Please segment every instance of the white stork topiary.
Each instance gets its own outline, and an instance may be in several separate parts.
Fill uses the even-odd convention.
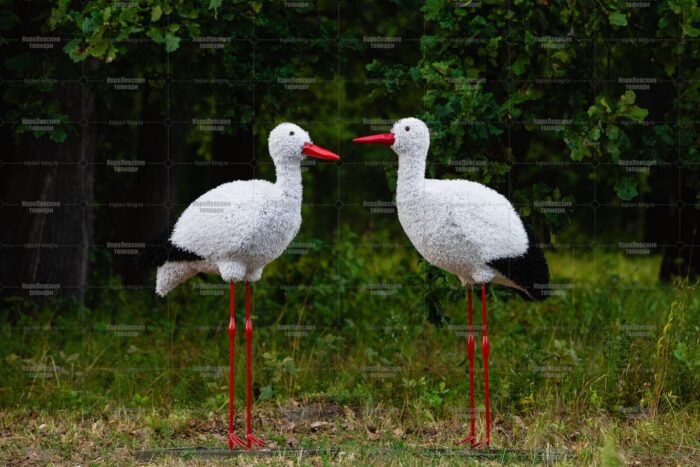
[[[535,245],[511,203],[503,196],[492,189],[478,183],[466,180],[444,180],[426,179],[425,174],[430,138],[428,127],[418,118],[406,118],[395,122],[390,133],[356,138],[356,143],[374,143],[391,145],[399,160],[396,201],[399,220],[408,237],[421,255],[431,264],[456,275],[468,291],[468,332],[467,345],[470,375],[470,435],[459,441],[459,445],[468,442],[474,447],[490,445],[490,420],[488,364],[489,352],[486,313],[486,284],[491,282],[514,288],[527,300],[539,301],[546,298],[544,291],[549,285],[549,270],[542,250]],[[484,365],[486,436],[483,442],[477,442],[475,436],[474,395],[474,343],[472,313],[471,285],[481,284],[482,302],[482,350]]]
[[[260,180],[236,181],[223,184],[203,194],[186,209],[171,229],[165,232],[148,247],[141,258],[141,265],[157,267],[156,293],[163,297],[178,285],[200,272],[218,274],[230,284],[230,305],[229,338],[230,342],[229,405],[229,448],[238,445],[249,449],[254,445],[264,445],[263,441],[252,434],[251,411],[251,353],[252,329],[250,299],[250,283],[260,279],[265,266],[283,253],[298,232],[301,224],[302,178],[300,165],[304,155],[326,160],[339,160],[339,156],[312,143],[308,133],[293,123],[282,123],[270,132],[268,141],[269,151],[275,165],[276,183]],[[233,424],[235,335],[236,331],[234,310],[235,282],[246,282],[246,320],[245,324],[247,393],[246,404],[246,441],[233,434]]]

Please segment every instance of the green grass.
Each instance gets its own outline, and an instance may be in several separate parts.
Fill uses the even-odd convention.
[[[256,425],[260,434],[278,446],[339,448],[339,453],[288,459],[302,464],[379,462],[386,464],[457,464],[465,460],[433,449],[452,447],[454,440],[465,435],[467,387],[464,336],[464,292],[453,278],[425,269],[415,253],[398,248],[378,255],[369,242],[347,237],[334,249],[315,242],[307,255],[288,256],[273,264],[254,289]],[[536,453],[548,450],[565,454],[562,464],[662,463],[687,465],[700,461],[700,349],[700,300],[695,288],[681,281],[673,285],[657,283],[659,257],[632,258],[595,251],[580,255],[559,253],[548,255],[556,287],[554,296],[542,304],[528,304],[498,288],[489,290],[489,336],[494,448],[527,450],[530,454],[491,460],[525,463],[537,462]],[[227,398],[227,290],[215,278],[199,278],[162,301],[149,290],[126,290],[115,280],[112,287],[92,288],[85,306],[53,300],[8,302],[0,322],[0,356],[4,364],[0,394],[0,462],[22,459],[50,462],[136,462],[132,450],[195,445],[221,447],[225,438]],[[238,335],[237,407],[244,403],[244,339]],[[437,327],[426,320],[430,300],[449,321]],[[480,357],[477,345],[477,405],[483,410]],[[271,457],[240,458],[239,462],[280,463],[280,453]],[[238,296],[238,314],[243,315],[242,290]]]
[[[547,408],[525,416],[498,414],[495,435],[496,448],[487,454],[453,446],[454,441],[464,435],[464,429],[459,421],[445,420],[424,423],[416,430],[399,409],[381,406],[355,410],[348,407],[297,400],[307,405],[307,411],[293,411],[294,406],[277,407],[272,404],[259,404],[255,418],[256,432],[264,437],[272,449],[293,451],[302,448],[314,448],[327,451],[316,455],[298,456],[290,452],[272,453],[268,456],[240,454],[233,458],[240,464],[260,463],[277,465],[283,460],[306,465],[324,463],[355,465],[360,463],[418,465],[427,462],[438,465],[462,465],[466,463],[510,461],[521,465],[549,459],[560,465],[612,465],[615,459],[625,464],[650,465],[697,465],[700,419],[696,411],[661,414],[651,419],[621,418],[602,413],[570,413],[560,407]],[[0,460],[4,463],[23,461],[38,463],[88,463],[135,464],[137,451],[200,446],[218,450],[225,446],[226,421],[223,413],[182,409],[160,411],[149,409],[130,413],[110,406],[99,412],[53,411],[30,412],[17,410],[5,411],[0,417],[0,426],[4,434],[0,444]],[[187,455],[178,457],[182,463],[193,459],[202,462],[228,464],[228,459]],[[169,465],[175,462],[177,456],[157,456],[153,463]],[[239,416],[238,426],[243,427],[243,419]]]

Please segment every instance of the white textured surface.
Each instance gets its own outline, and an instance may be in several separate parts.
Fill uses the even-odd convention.
[[[204,261],[178,262],[168,262],[158,268],[156,290],[162,297],[178,285],[199,272],[218,273],[225,282],[259,281],[264,267],[282,254],[299,230],[301,222],[302,182],[300,163],[303,157],[301,153],[304,143],[311,142],[308,133],[296,125],[284,122],[270,133],[268,140],[269,151],[276,167],[276,183],[261,180],[235,181],[221,185],[205,193],[192,203],[179,218],[169,240],[175,245],[201,257]]]
[[[438,180],[425,178],[426,161],[430,142],[429,130],[423,122],[413,117],[397,121],[392,128],[396,140],[391,147],[399,157],[399,170],[397,184],[397,209],[400,222],[407,235],[418,251],[429,263],[457,275],[464,284],[495,282],[513,287],[514,285],[485,263],[495,259],[522,256],[528,250],[528,238],[522,222],[512,205],[504,196],[481,184],[465,180]]]

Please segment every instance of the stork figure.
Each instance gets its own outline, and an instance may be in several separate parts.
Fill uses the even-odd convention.
[[[276,183],[263,180],[236,181],[223,184],[203,194],[185,210],[174,225],[146,249],[141,259],[142,266],[157,266],[156,294],[164,296],[177,286],[199,272],[218,274],[230,285],[230,317],[228,330],[230,347],[229,390],[229,421],[228,444],[230,450],[236,445],[249,449],[254,445],[262,446],[265,442],[253,435],[251,417],[251,382],[252,376],[251,347],[253,331],[251,318],[250,283],[259,280],[266,265],[281,255],[298,232],[301,224],[302,181],[301,168],[302,155],[325,160],[340,160],[339,156],[321,147],[312,144],[308,133],[298,126],[290,123],[282,123],[270,132],[268,141],[269,151],[276,168]],[[236,326],[234,301],[236,282],[246,282],[246,318],[245,325],[246,347],[246,441],[234,434],[234,367]]]
[[[469,443],[473,447],[488,447],[490,443],[490,410],[488,364],[489,356],[489,344],[487,332],[486,283],[494,283],[513,288],[527,300],[540,301],[546,298],[545,291],[549,283],[549,270],[542,250],[536,246],[512,205],[506,198],[492,189],[473,181],[425,179],[425,171],[430,139],[429,129],[424,122],[415,118],[406,118],[395,122],[390,133],[354,138],[355,143],[375,143],[389,145],[398,156],[398,172],[396,202],[399,220],[407,235],[419,253],[431,264],[456,275],[467,289],[468,327],[467,350],[469,361],[470,410],[470,434],[457,444]],[[476,440],[474,398],[474,334],[471,292],[472,285],[481,285],[482,319],[482,346],[486,433],[483,441]]]

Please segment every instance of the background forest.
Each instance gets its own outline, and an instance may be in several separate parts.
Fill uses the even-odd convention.
[[[540,239],[552,271],[552,297],[542,304],[529,304],[502,288],[490,288],[491,382],[495,453],[490,461],[542,461],[542,452],[561,463],[700,463],[700,297],[697,293],[699,196],[700,10],[696,0],[633,2],[619,0],[453,1],[137,1],[31,2],[3,0],[0,21],[2,112],[0,123],[0,224],[0,462],[133,462],[133,449],[193,446],[223,447],[226,432],[228,287],[217,277],[198,276],[161,300],[154,294],[154,271],[136,268],[135,257],[200,194],[226,181],[275,177],[266,134],[279,122],[292,121],[308,130],[315,142],[341,155],[341,163],[304,163],[303,227],[294,242],[254,286],[256,426],[274,446],[338,448],[317,453],[318,461],[353,464],[381,458],[385,463],[464,462],[464,458],[423,448],[451,447],[468,426],[464,292],[457,279],[424,263],[403,232],[395,213],[396,156],[386,148],[352,145],[354,136],[386,131],[396,119],[415,115],[428,123],[432,135],[428,176],[477,180],[506,195]]]

